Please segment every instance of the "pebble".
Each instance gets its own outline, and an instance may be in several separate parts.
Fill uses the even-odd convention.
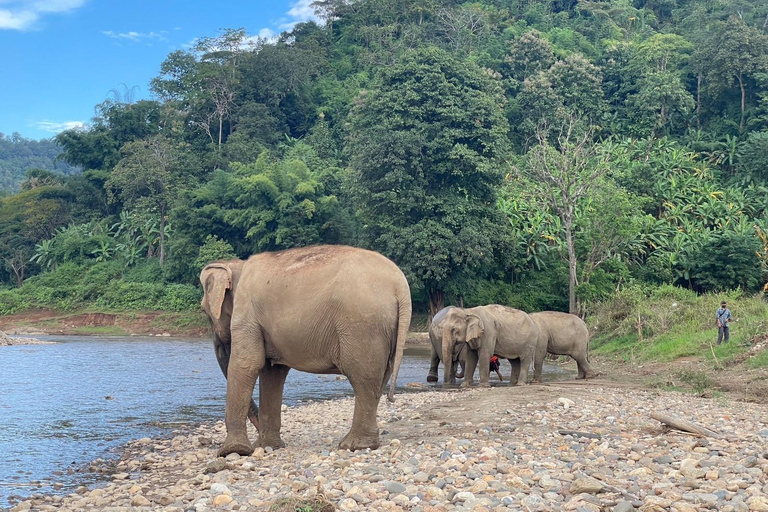
[[[65,496],[38,494],[12,504],[11,512],[74,510],[126,512],[136,509],[170,512],[210,512],[214,510],[269,510],[285,500],[327,500],[335,508],[347,511],[365,510],[395,512],[494,511],[517,510],[565,512],[697,512],[716,510],[727,512],[768,512],[768,461],[766,447],[768,406],[702,398],[654,390],[617,388],[589,382],[573,388],[553,383],[526,397],[524,388],[493,387],[443,391],[418,391],[398,395],[394,404],[382,401],[379,406],[379,429],[389,431],[378,450],[340,451],[336,445],[349,429],[354,403],[352,398],[306,403],[285,409],[282,419],[285,449],[257,449],[252,456],[215,457],[226,432],[222,422],[192,428],[169,439],[146,438],[127,444],[110,480]],[[652,412],[671,414],[718,432],[721,438],[698,438],[670,429],[649,417]],[[559,434],[560,430],[596,434],[592,437]],[[255,441],[258,433],[249,425],[249,436]]]

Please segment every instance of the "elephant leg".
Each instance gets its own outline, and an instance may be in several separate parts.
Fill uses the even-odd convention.
[[[266,364],[259,376],[259,400],[261,408],[259,414],[259,434],[257,445],[261,447],[283,448],[285,444],[280,437],[281,421],[281,410],[283,398],[284,383],[290,368],[283,365],[274,365]]]
[[[520,363],[520,368],[519,375],[517,383],[519,385],[526,385],[529,371],[530,367],[533,362],[533,355],[534,354],[530,353],[524,356],[519,359]]]
[[[578,357],[574,357],[577,363],[578,372],[577,379],[589,379],[597,377],[597,372],[594,371],[589,362],[586,355],[579,355]]]
[[[490,360],[493,354],[486,350],[479,350],[478,353],[479,375],[479,386],[484,387],[490,387]]]
[[[433,345],[431,349],[430,367],[427,378],[427,382],[438,382],[438,368],[440,361],[439,357]]]
[[[379,432],[376,418],[378,406],[382,391],[382,379],[380,374],[363,376],[356,374],[347,376],[353,388],[355,399],[353,418],[351,429],[339,443],[339,449],[347,449],[351,451],[369,448],[374,449],[379,448]]]
[[[460,387],[466,387],[470,386],[474,384],[474,375],[476,368],[478,364],[478,356],[476,351],[470,350],[466,350],[466,358],[464,372],[464,379]]]
[[[532,382],[538,383],[542,382],[543,367],[543,363],[547,353],[547,347],[546,343],[539,342],[536,347],[533,364],[534,364],[534,374]]]
[[[249,411],[255,384],[261,370],[265,363],[265,353],[263,339],[259,328],[246,327],[239,327],[232,325],[232,332],[231,355],[228,368],[226,410],[225,419],[227,434],[224,443],[217,454],[222,457],[232,453],[237,453],[241,455],[249,455],[253,452],[253,448],[248,438],[246,426],[246,418]]]
[[[518,357],[513,359],[508,359],[511,365],[511,371],[509,385],[512,386],[517,385],[521,371],[521,361]]]

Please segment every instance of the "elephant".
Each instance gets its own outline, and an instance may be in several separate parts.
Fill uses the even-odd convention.
[[[577,362],[578,374],[577,379],[584,379],[595,378],[597,374],[590,365],[588,352],[590,335],[587,327],[583,320],[576,315],[553,311],[534,312],[529,315],[539,329],[541,335],[536,350],[534,361],[534,382],[541,382],[543,362],[547,352],[558,355],[567,355],[571,357]]]
[[[259,382],[258,446],[280,448],[285,444],[280,436],[282,399],[285,380],[290,369],[319,374],[344,374],[352,386],[355,398],[352,427],[339,444],[339,449],[376,449],[379,445],[379,432],[376,418],[379,401],[387,381],[391,378],[388,400],[392,401],[412,311],[409,285],[403,273],[392,261],[377,253],[347,246],[319,245],[253,255],[246,259],[211,262],[199,274],[204,293],[201,305],[211,323],[218,362],[227,377],[225,421],[227,434],[218,456],[232,454],[249,455],[254,451],[247,434],[246,417],[252,409],[252,396],[257,378]]]
[[[431,344],[431,348],[430,369],[427,378],[427,382],[438,382],[438,368],[442,354],[442,326],[447,314],[453,307],[449,306],[439,311],[433,318],[429,330],[429,336]],[[453,385],[456,378],[460,379],[464,377],[466,356],[463,352],[467,349],[465,344],[457,344],[456,348],[460,351],[453,354],[453,361],[458,363],[456,367],[461,366],[461,369],[455,371],[453,376],[450,380]]]
[[[449,384],[455,354],[466,354],[465,378],[461,386],[472,385],[475,368],[480,361],[480,386],[489,386],[490,362],[492,355],[508,359],[512,365],[510,385],[525,384],[539,338],[539,330],[526,313],[520,310],[495,304],[466,309],[462,308],[452,308],[446,312],[442,330],[442,360],[445,366],[444,375],[444,383]]]

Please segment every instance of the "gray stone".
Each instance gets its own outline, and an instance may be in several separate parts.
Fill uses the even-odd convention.
[[[224,470],[229,469],[229,466],[226,461],[220,458],[217,458],[207,464],[206,468],[204,471],[205,474],[217,473]]]
[[[634,510],[634,508],[631,502],[625,501],[620,501],[612,510],[612,512],[630,512]]]
[[[386,481],[385,487],[388,492],[392,494],[398,494],[406,492],[406,486],[398,482],[390,481]]]

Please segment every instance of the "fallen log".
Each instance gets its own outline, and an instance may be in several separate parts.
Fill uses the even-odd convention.
[[[558,433],[564,436],[570,435],[574,437],[582,437],[592,439],[600,439],[603,437],[599,434],[570,430],[559,430]]]
[[[656,420],[675,429],[690,433],[696,434],[707,437],[718,438],[722,437],[717,433],[704,427],[700,426],[682,419],[657,413],[651,413],[650,417]]]

